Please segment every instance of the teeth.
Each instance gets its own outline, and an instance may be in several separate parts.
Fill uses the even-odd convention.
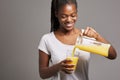
[[[74,24],[70,23],[72,24],[67,24],[67,26],[72,26]]]

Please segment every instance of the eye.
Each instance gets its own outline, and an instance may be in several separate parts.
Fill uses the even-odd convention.
[[[61,18],[66,18],[68,16],[64,15],[61,15]]]
[[[76,17],[78,15],[74,13],[74,14],[71,15],[71,17]]]

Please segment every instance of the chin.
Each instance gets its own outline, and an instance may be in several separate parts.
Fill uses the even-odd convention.
[[[66,30],[71,31],[69,30],[73,30],[74,27],[67,27]]]

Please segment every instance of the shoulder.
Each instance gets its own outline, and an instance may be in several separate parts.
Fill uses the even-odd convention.
[[[40,48],[41,46],[42,48],[47,46],[51,41],[52,39],[51,38],[52,32],[48,33],[47,33],[42,36],[39,43],[39,50]]]
[[[53,34],[53,32],[49,32],[51,33],[47,33],[43,35],[41,39],[45,40],[50,38]]]

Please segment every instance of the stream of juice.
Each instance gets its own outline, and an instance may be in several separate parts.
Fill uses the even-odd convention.
[[[74,57],[75,51],[77,47],[75,46],[72,52],[72,57]]]

